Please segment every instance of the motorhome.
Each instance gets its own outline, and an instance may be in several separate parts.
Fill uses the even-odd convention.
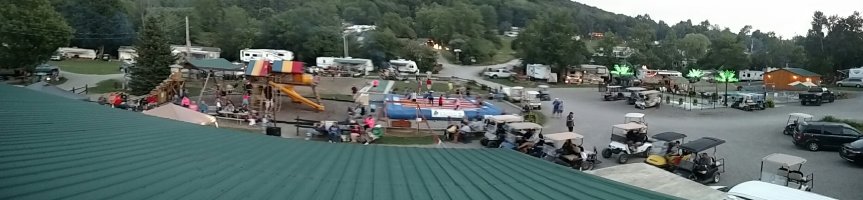
[[[293,60],[294,58],[293,52],[286,50],[264,49],[244,49],[240,51],[240,55],[241,61],[245,62],[249,62],[252,60],[259,60],[264,59],[272,61],[277,60]]]
[[[56,51],[59,52],[63,57],[70,58],[77,58],[96,59],[97,55],[96,50],[73,47],[61,47]]]
[[[748,70],[742,70],[738,71],[738,79],[742,81],[763,81],[764,71],[754,70],[750,70],[746,69]]]
[[[389,63],[391,67],[395,68],[398,72],[405,73],[415,73],[419,72],[418,66],[417,65],[415,61],[402,59],[398,59],[396,60],[390,60]]]
[[[681,72],[670,70],[659,70],[641,69],[643,70],[638,70],[637,78],[642,79],[659,75],[665,77],[683,77],[683,75]]]

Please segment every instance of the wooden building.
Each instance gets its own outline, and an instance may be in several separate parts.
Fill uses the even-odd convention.
[[[764,74],[764,84],[767,89],[778,90],[797,90],[800,88],[789,84],[796,82],[810,82],[816,85],[821,85],[821,75],[804,69],[798,68],[783,68],[777,70],[771,71]]]

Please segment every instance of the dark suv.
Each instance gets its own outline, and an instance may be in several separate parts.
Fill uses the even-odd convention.
[[[807,122],[800,125],[799,131],[795,131],[792,138],[795,145],[806,147],[809,151],[817,151],[824,147],[840,147],[844,144],[856,141],[863,136],[860,131],[844,123],[824,122]]]
[[[861,139],[854,142],[848,143],[843,145],[840,154],[841,157],[851,162],[854,162],[859,164],[863,164],[863,139]]]

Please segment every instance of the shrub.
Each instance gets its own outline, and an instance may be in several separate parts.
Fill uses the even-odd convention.
[[[692,103],[693,105],[698,104],[698,99],[692,99]]]
[[[671,96],[666,96],[666,104],[671,104],[671,101],[670,103],[671,99]]]
[[[684,103],[684,99],[683,98],[679,98],[678,104],[681,105]]]
[[[822,118],[821,121],[830,122],[844,123],[856,128],[859,130],[863,129],[863,122],[845,119],[843,119],[837,118],[829,115]]]
[[[773,100],[767,100],[766,103],[766,107],[770,108],[774,108],[775,106],[775,104]]]

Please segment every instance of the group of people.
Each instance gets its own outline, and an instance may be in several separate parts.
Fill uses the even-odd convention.
[[[330,143],[346,142],[357,143],[363,143],[367,145],[382,136],[383,132],[381,124],[374,124],[377,122],[372,115],[369,115],[363,118],[361,123],[354,120],[349,120],[347,125],[341,126],[336,123],[329,124],[323,123],[319,124],[318,130],[325,129]],[[350,134],[342,134],[347,131]]]

